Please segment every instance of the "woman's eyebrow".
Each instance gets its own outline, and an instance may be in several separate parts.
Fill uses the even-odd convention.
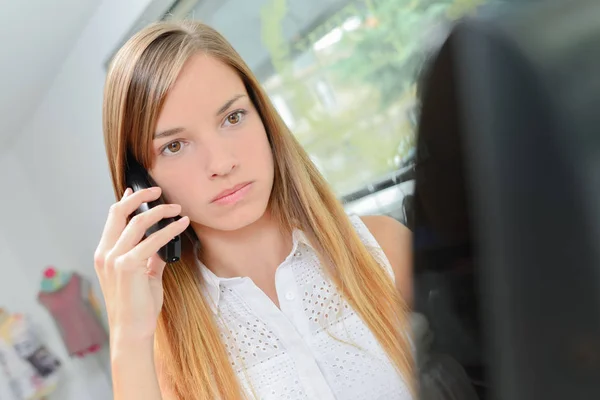
[[[228,109],[239,99],[246,96],[245,94],[238,94],[229,100],[217,111],[216,115],[218,116],[225,112]]]
[[[162,138],[172,136],[180,133],[186,130],[182,127],[175,127],[177,128],[172,128],[164,131],[155,133],[154,137],[152,138],[155,139]]]

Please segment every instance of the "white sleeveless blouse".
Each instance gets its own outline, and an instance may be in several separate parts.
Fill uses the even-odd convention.
[[[412,399],[408,388],[367,326],[339,294],[324,272],[315,251],[301,231],[297,230],[293,232],[293,250],[276,270],[275,281],[280,308],[276,307],[266,294],[247,277],[219,278],[205,266],[200,264],[206,286],[204,291],[213,310],[232,364],[244,389],[254,398],[265,400],[379,400],[405,400]],[[390,264],[375,239],[358,216],[350,216],[351,220],[360,237],[383,267],[394,277]]]

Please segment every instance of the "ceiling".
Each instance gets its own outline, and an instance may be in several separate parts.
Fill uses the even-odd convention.
[[[20,134],[59,71],[63,62],[74,45],[101,0],[0,0],[0,35],[3,39],[0,63],[0,150]]]

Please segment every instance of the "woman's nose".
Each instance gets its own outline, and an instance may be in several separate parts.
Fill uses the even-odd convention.
[[[211,145],[208,150],[208,176],[212,179],[230,174],[235,169],[237,165],[236,159],[226,144],[217,141]]]

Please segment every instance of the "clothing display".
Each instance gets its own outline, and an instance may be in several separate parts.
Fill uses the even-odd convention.
[[[69,278],[60,286],[50,290],[46,284],[42,286],[43,290],[38,295],[38,300],[52,315],[70,356],[82,357],[88,354],[97,352],[108,340],[108,335],[101,321],[99,308],[91,290],[89,283],[77,273],[71,273]],[[56,270],[54,274],[61,275]],[[57,277],[51,275],[51,280]],[[60,278],[58,282],[64,282]]]
[[[82,278],[80,279],[81,285],[81,295],[83,299],[87,300],[92,308],[95,314],[99,320],[102,320],[102,313],[99,302],[94,294],[91,283],[87,280]]]
[[[50,266],[45,269],[41,283],[41,290],[45,292],[52,292],[61,287],[67,284],[71,277],[73,272],[65,271],[57,271],[54,267]]]
[[[275,280],[280,305],[279,309],[252,280],[244,277],[219,278],[204,265],[198,261],[204,280],[204,292],[212,308],[233,367],[243,387],[263,400],[293,399],[346,400],[407,400],[413,398],[407,386],[368,327],[341,295],[326,274],[315,250],[302,232],[296,229],[293,234],[293,249],[276,271]],[[393,271],[380,246],[359,217],[352,215],[351,220],[362,240],[389,274],[393,277]]]
[[[0,323],[0,366],[8,379],[9,386],[18,400],[30,400],[41,399],[48,395],[56,389],[58,381],[58,373],[61,363],[40,341],[33,328],[24,316],[20,314],[9,315],[0,311],[4,315]]]

